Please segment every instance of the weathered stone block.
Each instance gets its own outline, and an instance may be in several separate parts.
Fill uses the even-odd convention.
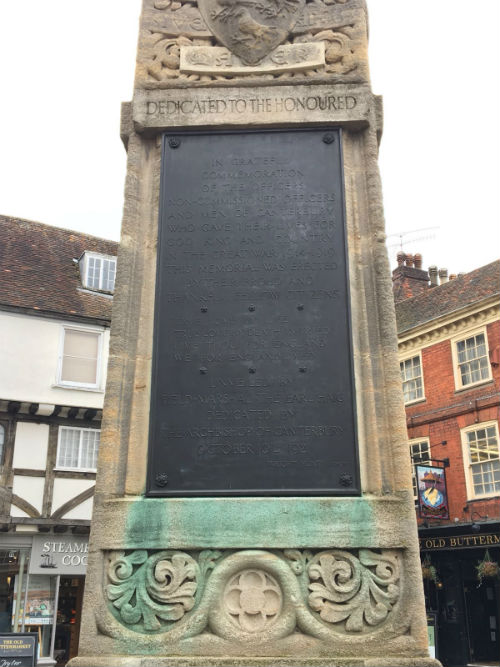
[[[123,107],[122,137],[128,148],[128,167],[118,277],[114,303],[108,380],[79,657],[71,661],[73,666],[166,665],[315,665],[425,667],[440,664],[429,658],[404,411],[397,358],[397,342],[390,275],[384,242],[384,226],[377,155],[382,123],[381,99],[372,94],[368,83],[366,10],[363,0],[265,0],[209,1],[144,0],[133,101]],[[161,134],[181,129],[260,129],[342,127],[343,179],[346,242],[361,493],[358,497],[146,497],[147,449],[150,419],[153,335],[161,169]],[[279,62],[315,43],[325,60],[284,73]],[[221,70],[209,64],[199,73],[187,64],[189,53],[208,61],[221,55],[230,68]],[[183,258],[171,250],[178,266]],[[346,354],[345,348],[330,353]]]

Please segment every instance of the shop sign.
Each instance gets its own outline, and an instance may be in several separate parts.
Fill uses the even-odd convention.
[[[37,648],[37,635],[34,633],[7,633],[5,634],[0,634],[0,663],[1,667],[34,667],[36,664]]]
[[[36,574],[69,575],[85,575],[88,555],[88,538],[61,538],[54,535],[39,535],[33,537],[32,550],[29,567],[29,574]]]
[[[448,550],[479,547],[500,546],[500,535],[494,534],[469,535],[438,537],[424,537],[419,539],[420,550],[424,551],[439,550]]]
[[[430,466],[416,465],[416,472],[418,493],[419,513],[420,517],[424,519],[449,519],[449,514],[445,473],[444,468]]]

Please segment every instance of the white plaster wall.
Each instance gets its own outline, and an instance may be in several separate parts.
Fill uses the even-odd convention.
[[[14,447],[13,464],[13,468],[26,468],[40,470],[45,470],[46,466],[49,431],[49,426],[46,424],[39,424],[32,422],[17,422]]]
[[[91,520],[92,515],[93,503],[93,498],[91,498],[86,500],[75,508],[69,512],[65,514],[62,518],[66,519],[79,520]]]
[[[95,485],[95,480],[65,479],[56,479],[54,481],[52,506],[51,513],[52,514],[60,507],[67,502],[87,489]],[[63,518],[81,518],[90,519],[91,515],[83,517],[77,517],[69,516],[70,513]]]
[[[30,515],[25,512],[17,507],[17,506],[11,504],[11,510],[10,515],[14,517],[14,516],[20,518],[30,518]]]
[[[13,493],[28,502],[41,513],[43,502],[45,479],[44,477],[35,477],[15,475],[13,482]],[[26,517],[28,515],[13,504],[11,507],[11,515],[15,517]]]
[[[2,371],[0,375],[0,399],[96,408],[102,408],[105,388],[109,341],[109,329],[87,325],[82,326],[104,332],[103,345],[101,360],[101,386],[99,391],[90,391],[79,389],[64,388],[53,386],[56,384],[62,325],[78,326],[74,323],[33,316],[0,312],[0,367]]]

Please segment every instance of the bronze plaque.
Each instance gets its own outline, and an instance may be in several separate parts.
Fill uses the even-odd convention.
[[[327,129],[244,132],[175,133],[164,137],[160,206],[148,476],[148,495],[358,495],[359,490],[346,247],[341,136],[339,129]]]

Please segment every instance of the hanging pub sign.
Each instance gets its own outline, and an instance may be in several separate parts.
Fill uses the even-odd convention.
[[[425,465],[416,465],[416,471],[418,494],[419,514],[421,518],[445,519],[449,519],[449,513],[445,472],[443,468]]]

